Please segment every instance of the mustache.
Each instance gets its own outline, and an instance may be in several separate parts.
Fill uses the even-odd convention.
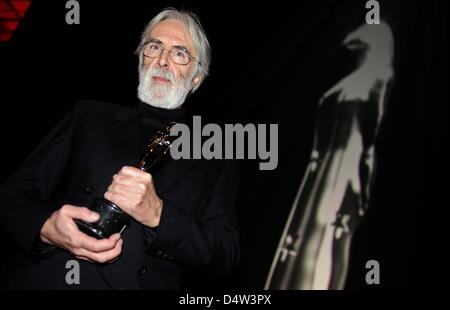
[[[147,69],[149,70],[144,71],[144,74],[151,77],[158,77],[166,79],[172,82],[173,80],[174,82],[174,77],[171,71],[167,69],[153,68]]]

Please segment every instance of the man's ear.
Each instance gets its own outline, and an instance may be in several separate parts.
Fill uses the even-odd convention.
[[[203,75],[201,74],[197,74],[193,79],[191,85],[191,91],[196,87],[201,80],[201,79]]]

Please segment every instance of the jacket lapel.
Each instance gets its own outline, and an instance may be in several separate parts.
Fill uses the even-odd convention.
[[[158,194],[161,195],[165,193],[184,173],[192,167],[200,162],[200,160],[176,160],[170,159],[167,163],[163,165],[160,169],[153,174],[154,178],[155,187]]]
[[[138,161],[142,151],[139,149],[140,139],[140,109],[137,107],[123,107],[110,122],[109,127],[110,149],[113,160],[113,173],[117,173],[123,166],[135,166]],[[138,267],[140,254],[142,251],[142,225],[133,220],[130,226],[126,228],[122,234],[123,244],[122,253],[120,259],[113,263],[98,266],[98,270],[103,278],[106,280],[113,289],[139,289],[135,275]]]
[[[135,166],[137,163],[142,152],[139,148],[140,136],[140,109],[137,107],[124,107],[118,112],[109,125],[110,143],[112,156],[114,160],[114,167],[116,172],[120,170],[120,168],[126,165],[131,166]]]
[[[153,173],[155,186],[157,193],[161,195],[168,191],[173,184],[187,171],[195,165],[201,161],[197,159],[185,159],[173,160],[168,154],[169,158],[166,163],[161,166],[157,171]],[[193,123],[192,125],[192,118],[185,118],[180,121],[187,125],[192,132]]]

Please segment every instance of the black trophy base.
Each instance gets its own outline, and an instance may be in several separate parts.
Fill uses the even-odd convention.
[[[92,237],[99,239],[109,238],[112,235],[116,233],[121,233],[126,227],[130,225],[130,220],[129,216],[116,205],[108,200],[101,198],[96,198],[93,202],[89,209],[99,214],[100,218],[97,222],[91,223],[86,222],[82,220],[76,219],[74,221],[77,225],[80,231],[81,231]]]

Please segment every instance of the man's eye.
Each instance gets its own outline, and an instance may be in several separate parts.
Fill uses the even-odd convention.
[[[156,44],[150,44],[149,47],[150,50],[159,50],[162,48]]]
[[[183,52],[181,51],[176,51],[175,54],[176,57],[180,57],[184,58],[188,56]]]

